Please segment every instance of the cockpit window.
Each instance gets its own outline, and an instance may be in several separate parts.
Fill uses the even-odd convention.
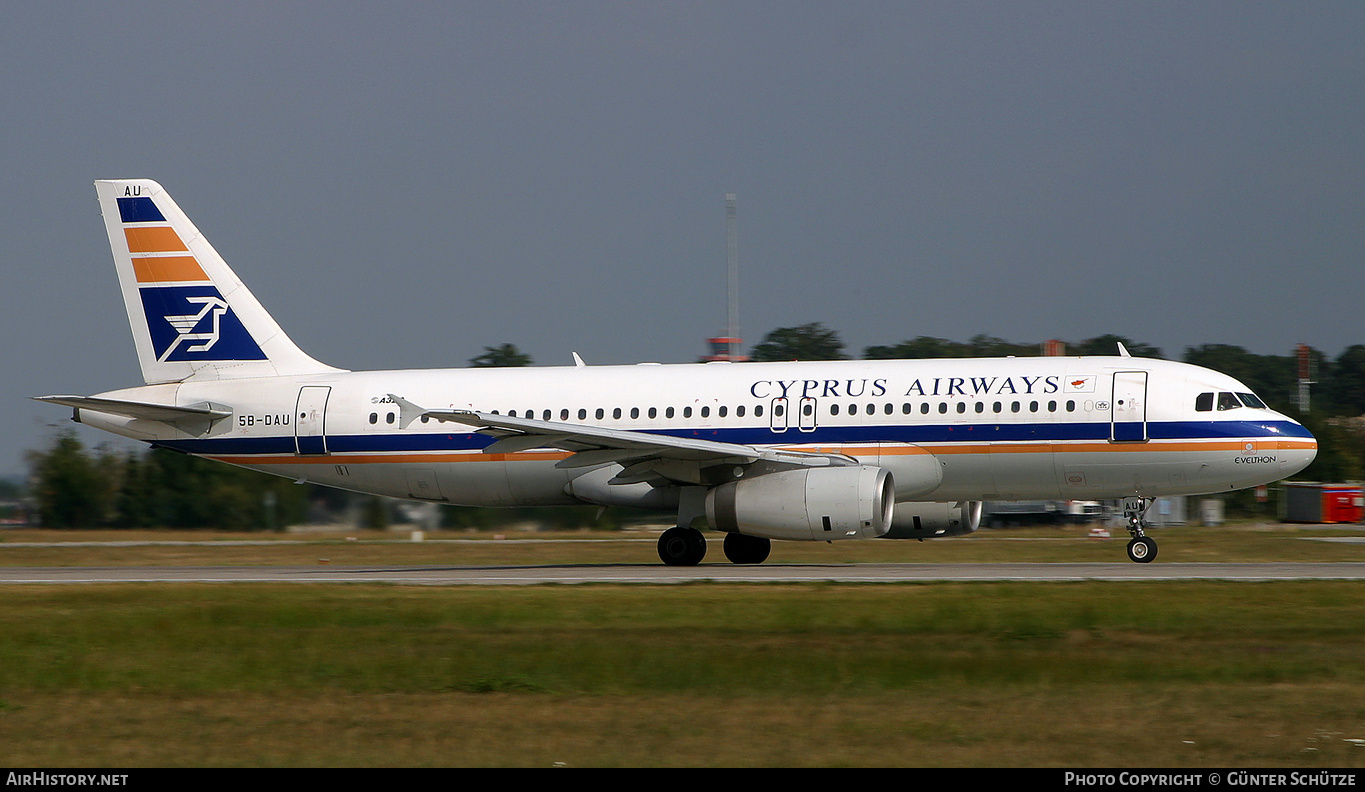
[[[1222,392],[1218,394],[1218,410],[1221,411],[1239,408],[1243,406],[1235,394],[1228,392]]]
[[[1248,407],[1262,409],[1267,409],[1267,405],[1255,395],[1251,393],[1237,393],[1240,400]]]
[[[1205,412],[1213,410],[1215,393],[1211,392],[1206,392],[1198,395],[1196,399],[1196,411]]]

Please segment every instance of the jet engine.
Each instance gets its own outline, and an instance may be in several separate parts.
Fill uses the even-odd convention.
[[[773,539],[822,541],[849,538],[874,538],[885,534],[890,527],[894,504],[894,484],[891,474],[883,468],[870,466],[848,466],[786,470],[726,483],[711,489],[706,496],[705,508],[708,521],[717,530]]]
[[[974,532],[979,527],[982,514],[982,501],[965,501],[953,503],[916,502],[896,503],[891,528],[882,538],[897,539],[920,539],[964,535]]]

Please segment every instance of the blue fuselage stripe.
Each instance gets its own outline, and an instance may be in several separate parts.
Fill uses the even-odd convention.
[[[763,427],[640,430],[645,433],[684,438],[696,438],[746,445],[833,445],[879,443],[935,444],[952,443],[1109,441],[1112,424],[1105,422],[1078,423],[978,424],[823,426],[810,432],[791,427],[782,433]],[[480,451],[495,439],[475,433],[421,433],[397,432],[390,434],[373,433],[326,436],[326,451],[333,454],[456,451]],[[1150,440],[1215,440],[1252,437],[1312,439],[1312,435],[1302,426],[1293,422],[1209,421],[1201,422],[1148,422],[1147,430]],[[297,446],[293,434],[269,437],[241,437],[160,441],[158,445],[193,454],[212,455],[294,454]]]

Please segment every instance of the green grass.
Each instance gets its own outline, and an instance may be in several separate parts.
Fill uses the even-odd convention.
[[[661,586],[410,587],[393,585],[135,584],[0,587],[0,766],[771,766],[1364,767],[1365,758],[1365,587],[1356,581],[1245,583],[696,584]],[[658,563],[648,534],[539,534],[585,541],[525,544],[495,541],[489,534],[454,534],[487,541],[454,543],[327,539],[262,547],[17,547],[19,540],[270,538],[196,533],[6,532],[0,562],[9,565],[365,563],[436,564]],[[1091,540],[1075,527],[992,531],[952,541],[778,544],[769,563],[1123,561],[1123,539]],[[1158,564],[1182,561],[1365,560],[1361,547],[1303,540],[1310,535],[1352,535],[1359,528],[1241,527],[1163,529]]]
[[[6,606],[0,616],[0,690],[310,693],[337,691],[386,693],[531,691],[562,695],[685,692],[779,695],[874,694],[928,684],[1071,684],[1084,681],[1276,683],[1305,678],[1354,683],[1364,682],[1365,598],[1358,583],[996,584],[913,586],[838,586],[528,587],[505,589],[273,586],[108,586],[6,589]]]
[[[218,764],[727,765],[1223,765],[1364,766],[1365,683],[1365,598],[1356,582],[1309,583],[773,585],[463,587],[127,585],[5,588],[0,618],[0,764]]]

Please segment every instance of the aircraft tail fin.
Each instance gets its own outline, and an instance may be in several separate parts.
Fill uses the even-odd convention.
[[[334,368],[314,360],[295,345],[160,185],[148,179],[98,180],[95,184],[143,375],[147,385],[191,379],[230,379],[335,372]]]

